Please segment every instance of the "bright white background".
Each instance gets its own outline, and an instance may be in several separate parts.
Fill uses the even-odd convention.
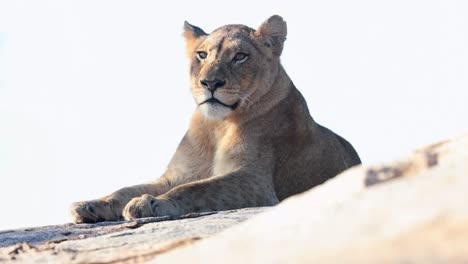
[[[74,201],[89,199],[105,195],[121,187],[151,180],[161,175],[187,127],[194,105],[188,82],[188,68],[182,31],[183,20],[187,20],[209,32],[224,24],[241,23],[256,27],[272,14],[280,14],[287,21],[289,33],[282,59],[283,65],[308,102],[312,114],[317,121],[341,134],[353,143],[365,163],[370,164],[394,157],[421,145],[459,134],[468,129],[468,1],[437,1],[230,1],[230,5],[219,1],[38,1],[0,1],[0,229],[69,222],[68,206]]]

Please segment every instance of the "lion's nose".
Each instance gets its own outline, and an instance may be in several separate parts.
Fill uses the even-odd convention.
[[[204,79],[200,81],[201,84],[210,91],[213,92],[217,89],[225,85],[226,82],[225,81],[216,79],[212,80],[211,80]]]

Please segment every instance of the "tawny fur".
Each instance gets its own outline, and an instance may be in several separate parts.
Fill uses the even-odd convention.
[[[187,42],[187,53],[191,62],[190,68],[192,92],[198,106],[193,115],[189,130],[183,138],[166,171],[160,178],[153,182],[121,189],[105,197],[90,201],[73,203],[71,211],[75,223],[106,221],[166,215],[175,216],[193,212],[224,210],[260,206],[271,206],[290,196],[304,191],[323,182],[350,167],[360,163],[358,155],[348,142],[328,129],[317,124],[310,115],[305,101],[282,67],[279,60],[286,37],[286,24],[280,16],[272,16],[256,30],[242,25],[227,25],[207,34],[199,28],[186,23],[184,35]],[[208,86],[202,84],[202,80],[221,80],[225,83],[211,93]],[[220,103],[203,103],[213,95]],[[238,53],[248,56],[245,60],[236,60]]]

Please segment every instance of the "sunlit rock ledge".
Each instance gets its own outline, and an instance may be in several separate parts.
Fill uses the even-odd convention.
[[[78,225],[70,224],[4,231],[0,231],[0,261],[17,263],[246,263],[468,263],[468,133],[455,138],[423,147],[404,157],[375,166],[359,166],[344,172],[333,179],[302,194],[289,198],[277,206],[269,208],[249,208],[238,210],[188,215],[173,219],[166,217],[141,219],[134,221]]]

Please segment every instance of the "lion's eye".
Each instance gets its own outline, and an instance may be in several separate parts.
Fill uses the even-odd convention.
[[[248,56],[246,53],[238,53],[234,56],[233,61],[237,63],[241,63],[247,60]]]
[[[198,51],[200,52],[197,52],[197,59],[201,61],[205,59],[206,59],[207,55],[207,53],[202,51]]]

